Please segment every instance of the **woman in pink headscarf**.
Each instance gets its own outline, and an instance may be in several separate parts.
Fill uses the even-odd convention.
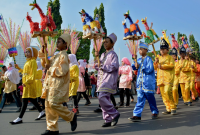
[[[119,82],[120,98],[120,106],[118,107],[123,107],[124,105],[124,92],[126,95],[126,99],[127,99],[126,103],[126,107],[128,107],[130,104],[130,92],[129,92],[131,88],[132,74],[132,70],[130,60],[129,62],[128,58],[124,57],[121,62],[122,62],[122,66],[119,69],[120,82]]]

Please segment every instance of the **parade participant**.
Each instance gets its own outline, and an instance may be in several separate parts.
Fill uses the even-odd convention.
[[[41,81],[43,73],[42,68],[41,62],[39,61],[37,61],[37,69],[35,82],[36,82],[37,97],[38,104],[40,101],[42,105],[43,110],[44,108],[45,110],[45,100],[40,98],[42,94],[42,81]],[[36,110],[36,107],[34,106],[30,109],[28,110]]]
[[[195,80],[195,87],[198,93],[199,98],[200,96],[200,65],[198,57],[196,60],[196,66],[197,68]]]
[[[77,92],[79,85],[79,69],[78,65],[79,67],[76,57],[76,55],[72,54],[67,55],[69,56],[70,64],[69,63],[70,69],[70,80],[69,93],[69,97],[72,97],[73,103],[73,109],[72,111],[77,114],[79,114],[78,105],[77,96]]]
[[[119,107],[123,107],[124,105],[124,94],[126,94],[126,107],[129,107],[130,103],[130,96],[131,82],[133,78],[132,77],[132,70],[130,61],[126,58],[126,57],[122,59],[122,65],[119,69],[119,73],[118,73],[120,77],[119,87],[120,95],[120,103]]]
[[[105,121],[105,123],[101,126],[104,127],[115,126],[118,122],[118,120],[120,116],[119,112],[115,109],[113,104],[111,104],[110,99],[111,94],[117,93],[116,92],[118,76],[118,71],[119,67],[118,58],[117,54],[113,51],[113,47],[117,39],[117,36],[113,33],[107,37],[106,38],[104,44],[104,48],[107,50],[101,55],[100,62],[101,63],[96,63],[95,66],[96,70],[98,70],[97,88],[97,92],[99,92],[99,96],[98,97],[100,105],[102,109],[103,118]],[[100,56],[99,55],[97,51],[95,53],[96,58],[97,57]]]
[[[178,64],[177,56],[178,54],[176,48],[173,48],[171,52],[171,54],[175,62],[175,73],[174,80],[173,84],[172,93],[176,107],[178,105],[179,97],[178,91],[179,79],[180,72]]]
[[[18,118],[11,122],[9,123],[14,124],[18,124],[23,122],[22,119],[27,107],[28,103],[28,101],[32,102],[32,104],[36,107],[39,112],[39,116],[34,120],[39,120],[44,117],[45,117],[45,112],[43,111],[42,110],[37,102],[37,94],[35,81],[37,69],[37,65],[36,61],[38,54],[38,53],[37,49],[32,47],[28,47],[27,49],[26,47],[25,55],[27,59],[26,64],[25,62],[24,67],[22,70],[16,63],[15,67],[19,70],[19,72],[23,74],[22,81],[23,89],[22,104],[22,108],[20,114]]]
[[[19,69],[18,71],[14,66],[14,62],[10,62],[8,67],[8,71],[6,67],[3,68],[5,72],[3,76],[1,76],[1,78],[4,82],[5,80],[5,84],[3,96],[0,106],[0,112],[1,114],[2,110],[4,107],[6,100],[7,95],[10,93],[12,93],[12,95],[15,100],[15,102],[18,108],[20,108],[15,112],[20,112],[22,104],[21,103],[20,99],[17,95],[16,91],[17,89],[16,85],[19,84],[20,80],[19,71],[18,73]]]
[[[193,101],[198,101],[199,99],[199,97],[196,89],[195,88],[195,72],[197,72],[197,69],[195,61],[196,61],[195,57],[191,54],[190,56],[189,54],[189,58],[191,69],[191,74],[190,85],[190,89],[192,93]],[[188,59],[188,56],[186,56],[186,59]]]
[[[41,98],[45,98],[45,104],[46,116],[47,128],[46,132],[41,135],[55,135],[59,134],[58,125],[58,120],[59,116],[66,121],[70,122],[71,124],[71,130],[73,131],[76,129],[77,125],[77,116],[73,112],[69,111],[67,107],[63,106],[63,104],[61,103],[67,102],[69,97],[69,90],[70,76],[69,61],[68,56],[66,52],[66,50],[69,46],[71,41],[71,38],[69,34],[63,34],[58,38],[57,43],[57,48],[60,52],[52,57],[50,58],[49,63],[51,64],[46,64],[45,59],[45,55],[43,49],[39,51],[39,56],[41,59],[42,66],[46,68],[48,70],[47,71],[43,85],[42,95]]]
[[[183,45],[180,49],[180,53],[181,59],[179,60],[179,64],[180,74],[179,81],[181,89],[183,99],[184,103],[185,104],[189,106],[191,106],[192,100],[190,94],[190,86],[191,72],[191,68],[190,61],[185,58],[186,56],[186,50]]]
[[[91,81],[92,89],[91,94],[93,99],[95,96],[96,84],[97,80],[95,76],[94,77],[94,72],[91,72],[90,81]]]
[[[148,44],[141,42],[140,41],[139,48],[139,53],[142,57],[143,58],[139,58],[135,64],[136,69],[138,69],[137,82],[137,103],[133,111],[133,117],[132,117],[128,119],[134,122],[139,121],[141,120],[141,116],[145,103],[146,99],[148,101],[152,114],[152,119],[154,119],[158,118],[159,111],[158,111],[155,98],[154,96],[155,90],[155,75],[153,63],[151,57],[147,56],[148,48]],[[135,56],[135,59],[137,59],[137,56]]]
[[[84,80],[85,70],[84,65],[85,67],[84,62],[84,60],[79,59],[81,60],[78,61],[79,65],[79,71],[80,69],[79,76],[79,84],[77,92],[77,102],[79,103],[81,96],[82,94],[83,96],[86,100],[85,106],[86,105],[90,105],[91,103],[87,94],[86,93],[86,88]]]
[[[168,54],[169,50],[169,44],[164,40],[166,39],[162,39],[160,44],[160,48],[161,56],[157,57],[155,61],[154,66],[155,70],[157,70],[157,86],[159,86],[163,101],[166,107],[166,111],[161,113],[166,114],[170,114],[175,115],[176,113],[176,106],[173,97],[172,93],[172,89],[174,78],[174,68],[175,64],[174,63],[174,59]]]

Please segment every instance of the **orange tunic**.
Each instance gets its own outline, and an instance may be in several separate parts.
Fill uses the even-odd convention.
[[[197,64],[196,67],[197,67],[195,80],[196,86],[195,88],[198,89],[200,89],[200,64]]]

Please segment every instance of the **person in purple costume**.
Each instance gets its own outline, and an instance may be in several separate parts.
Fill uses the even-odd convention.
[[[118,77],[118,73],[119,65],[118,58],[117,54],[113,51],[113,47],[115,43],[117,40],[117,36],[113,33],[107,37],[106,38],[104,43],[104,47],[106,50],[107,51],[103,53],[100,58],[100,63],[96,63],[95,66],[96,70],[98,71],[97,86],[97,92],[99,92],[99,98],[98,96],[99,101],[102,111],[103,118],[105,121],[105,123],[103,123],[102,127],[110,127],[111,125],[114,126],[118,123],[118,120],[120,116],[119,112],[115,109],[113,104],[111,104],[110,97],[110,95],[116,93],[117,83]],[[97,57],[99,56],[98,52],[95,51],[95,56]]]

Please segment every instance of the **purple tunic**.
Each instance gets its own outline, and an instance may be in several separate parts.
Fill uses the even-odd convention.
[[[118,72],[119,66],[118,57],[116,53],[112,50],[106,52],[101,55],[100,62],[101,63],[99,69],[96,63],[95,67],[98,71],[97,88],[97,92],[108,92],[114,94],[116,93],[117,84],[118,76]]]

